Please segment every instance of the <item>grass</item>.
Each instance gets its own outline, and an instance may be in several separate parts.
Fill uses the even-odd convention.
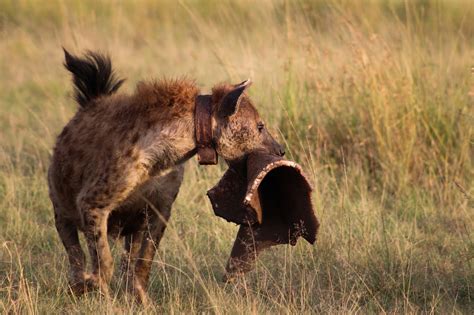
[[[474,207],[473,198],[474,83],[471,71],[474,61],[474,4],[470,1],[231,1],[64,1],[0,0],[0,241],[0,313],[315,313],[474,313]],[[322,226],[315,247],[301,241],[295,247],[281,246],[268,251],[259,259],[257,269],[235,284],[225,284],[220,281],[237,227],[214,216],[205,193],[221,176],[226,166],[198,167],[194,159],[188,163],[185,180],[155,262],[150,287],[153,304],[144,310],[118,291],[119,283],[112,283],[116,296],[110,301],[93,294],[77,299],[68,294],[66,256],[55,231],[45,175],[55,137],[74,112],[70,78],[62,66],[62,46],[78,53],[90,48],[110,52],[119,74],[128,78],[125,88],[131,91],[137,81],[156,77],[185,75],[196,79],[205,92],[218,81],[239,82],[250,76],[254,82],[250,92],[265,119],[286,146],[289,157],[302,165],[315,187],[313,199]],[[114,252],[119,253],[121,244],[114,244]]]

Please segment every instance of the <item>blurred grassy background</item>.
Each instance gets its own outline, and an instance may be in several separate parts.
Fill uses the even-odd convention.
[[[401,312],[474,313],[474,207],[473,163],[474,89],[471,68],[474,64],[474,2],[466,0],[440,1],[302,1],[207,1],[64,1],[0,0],[0,313],[104,312],[109,313],[161,312],[172,313],[304,313]],[[239,82],[250,76],[254,82],[250,92],[265,119],[286,146],[289,157],[301,163],[315,186],[313,198],[322,225],[316,247],[301,242],[295,247],[280,246],[263,254],[255,271],[234,285],[220,282],[237,227],[214,216],[205,194],[223,173],[225,166],[200,168],[194,160],[188,163],[185,181],[175,205],[170,225],[156,258],[150,289],[154,304],[143,310],[118,291],[112,302],[93,294],[76,300],[67,293],[66,258],[54,228],[45,175],[55,137],[75,111],[69,74],[63,68],[62,46],[80,54],[87,49],[109,52],[119,75],[128,78],[124,90],[132,91],[139,80],[169,76],[194,77],[205,92],[220,81]]]

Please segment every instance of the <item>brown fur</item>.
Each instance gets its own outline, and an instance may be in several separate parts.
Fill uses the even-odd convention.
[[[121,82],[113,82],[110,61],[99,55],[91,55],[90,59],[83,60],[66,53],[66,66],[74,75],[77,98],[81,107],[57,138],[48,175],[50,195],[54,208],[56,227],[68,254],[71,270],[71,287],[76,294],[97,288],[107,295],[109,282],[113,271],[113,262],[106,236],[125,237],[125,250],[121,268],[129,281],[129,287],[142,302],[146,300],[146,288],[152,260],[163,233],[183,177],[183,163],[195,153],[194,122],[194,101],[199,92],[194,82],[188,79],[166,80],[139,83],[133,95],[114,94]],[[222,116],[223,99],[236,86],[220,85],[213,89],[213,125],[217,152],[228,161],[240,158],[255,148],[267,147],[269,151],[281,150],[278,144],[260,128],[258,115],[249,98],[245,95],[229,105],[233,111],[232,115]],[[92,274],[86,273],[86,259],[78,239],[78,229],[85,234],[92,264]],[[108,61],[109,68],[105,76],[100,71]],[[89,71],[86,75],[76,70],[79,66]]]

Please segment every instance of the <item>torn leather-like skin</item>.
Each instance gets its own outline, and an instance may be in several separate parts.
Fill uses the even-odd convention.
[[[286,160],[279,156],[271,155],[260,152],[256,152],[249,155],[245,161],[231,165],[217,185],[208,191],[208,196],[216,215],[241,226],[237,234],[226,268],[226,280],[237,274],[247,272],[254,268],[256,259],[261,251],[272,246],[282,244],[296,245],[298,238],[302,237],[311,244],[315,242],[319,224],[314,212],[311,200],[311,186],[297,163]]]

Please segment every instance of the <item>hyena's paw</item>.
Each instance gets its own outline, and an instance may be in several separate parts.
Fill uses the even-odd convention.
[[[84,274],[82,277],[74,279],[73,281],[70,281],[70,287],[73,294],[78,296],[82,295],[86,293],[98,291],[107,297],[109,292],[108,287],[103,281],[102,282],[98,276],[88,274]]]
[[[128,288],[127,288],[129,293],[134,297],[137,302],[144,305],[148,305],[149,301],[148,295],[146,290],[141,283],[137,278],[133,278],[129,283]]]

